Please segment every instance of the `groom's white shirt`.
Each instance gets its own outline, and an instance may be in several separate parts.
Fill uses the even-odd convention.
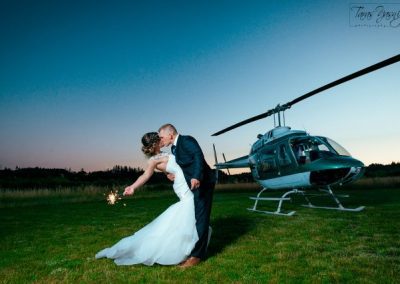
[[[173,145],[176,146],[177,144],[177,142],[179,135],[178,133],[174,140]]]

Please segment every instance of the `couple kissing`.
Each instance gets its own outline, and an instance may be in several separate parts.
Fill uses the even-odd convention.
[[[160,127],[159,131],[146,133],[142,138],[142,152],[149,157],[145,171],[133,184],[125,188],[124,195],[134,194],[135,190],[147,182],[156,169],[167,174],[168,178],[173,180],[173,190],[180,200],[168,208],[160,215],[150,223],[132,235],[124,238],[111,247],[102,250],[96,254],[96,258],[111,258],[118,265],[130,265],[139,264],[152,265],[156,263],[162,265],[178,265],[183,268],[194,266],[205,260],[207,248],[211,237],[210,217],[213,193],[215,185],[215,176],[213,171],[206,162],[202,151],[198,143],[193,137],[179,134],[173,124],[166,124]],[[171,153],[162,152],[160,148],[171,147]]]

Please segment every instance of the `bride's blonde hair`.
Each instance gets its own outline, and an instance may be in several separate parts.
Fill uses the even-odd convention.
[[[146,156],[150,157],[156,154],[157,149],[160,141],[160,137],[159,137],[157,132],[150,132],[145,134],[144,134],[141,141],[142,141],[143,146],[142,147],[142,151]]]

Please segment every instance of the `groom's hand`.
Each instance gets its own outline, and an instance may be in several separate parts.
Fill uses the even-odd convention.
[[[170,181],[174,181],[175,177],[175,175],[171,173],[169,173],[168,175],[167,173],[167,177]]]
[[[200,186],[200,181],[196,179],[192,178],[194,179],[191,179],[191,190],[196,189]]]

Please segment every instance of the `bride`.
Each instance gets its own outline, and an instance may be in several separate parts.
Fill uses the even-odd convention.
[[[178,264],[183,261],[188,257],[197,241],[198,237],[196,226],[193,195],[186,182],[182,170],[176,162],[174,155],[160,152],[160,139],[157,132],[151,132],[145,134],[142,138],[142,151],[150,158],[144,173],[131,185],[125,188],[124,195],[130,195],[134,193],[137,188],[145,184],[154,173],[155,169],[175,175],[173,186],[174,191],[180,200],[166,209],[163,213],[150,223],[132,235],[122,239],[110,248],[106,248],[97,253],[95,257],[100,258],[106,257],[114,260],[117,265],[128,265],[139,264],[152,265],[156,263],[163,265],[173,265]]]

